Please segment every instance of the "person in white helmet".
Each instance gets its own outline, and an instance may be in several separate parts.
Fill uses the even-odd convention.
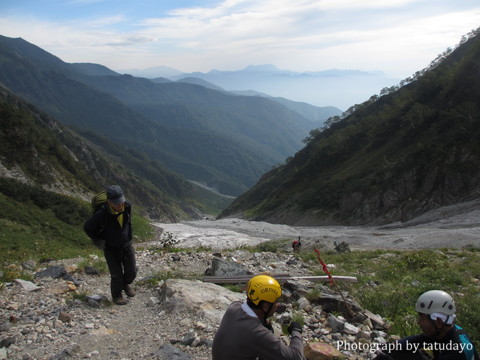
[[[418,324],[422,330],[422,334],[405,337],[396,342],[394,346],[385,347],[375,359],[379,360],[390,359],[406,359],[410,360],[417,359],[430,359],[426,356],[424,351],[433,355],[433,360],[479,360],[479,356],[472,342],[464,330],[459,326],[455,324],[456,314],[455,316],[456,308],[453,298],[447,293],[441,290],[431,290],[422,294],[416,302],[415,309],[418,314]]]

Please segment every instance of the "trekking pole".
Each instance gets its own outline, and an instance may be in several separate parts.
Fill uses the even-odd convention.
[[[315,248],[315,252],[324,272],[326,273],[329,279],[330,284],[334,285],[336,289],[342,298],[349,314],[352,318],[356,315],[355,314],[341,291],[340,287],[338,285],[333,278],[333,277],[328,269],[327,265],[325,264],[320,255],[320,251],[319,250]]]

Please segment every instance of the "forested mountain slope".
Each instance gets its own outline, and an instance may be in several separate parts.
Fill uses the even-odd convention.
[[[312,128],[312,123],[299,114],[269,99],[247,96],[238,96],[192,84],[166,81],[158,83],[142,78],[118,74],[100,65],[92,64],[68,64],[24,40],[0,37],[0,81],[15,93],[63,123],[83,133],[95,133],[116,143],[120,143],[145,153],[153,161],[159,161],[169,170],[182,174],[188,179],[203,183],[225,194],[237,195],[246,190],[256,182],[261,175],[301,148],[301,142]],[[91,135],[90,140],[95,141],[96,137]]]
[[[82,199],[89,202],[92,195],[113,182],[121,185],[138,210],[147,216],[168,221],[175,221],[179,219],[192,218],[201,206],[202,199],[199,195],[199,189],[184,179],[163,169],[160,165],[147,160],[144,154],[112,143],[106,139],[100,139],[107,151],[99,151],[66,127],[51,117],[16,96],[8,90],[0,86],[0,192],[2,196],[11,197],[12,202],[25,200],[26,194],[21,184],[25,184],[41,197],[50,198],[49,191],[76,199]],[[44,200],[44,205],[54,211],[55,206]]]
[[[278,167],[263,176],[254,187],[236,199],[221,216],[243,216],[247,218],[289,224],[361,224],[403,221],[435,208],[477,198],[480,192],[480,73],[480,31],[476,30],[448,55],[434,61],[429,68],[419,73],[417,77],[397,90],[379,97],[373,97],[368,101],[351,109],[349,116],[331,122],[331,126],[312,133],[311,141],[284,166]]]

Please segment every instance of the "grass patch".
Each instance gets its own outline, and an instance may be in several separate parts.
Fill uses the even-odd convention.
[[[349,291],[352,296],[359,301],[364,308],[380,315],[391,323],[390,334],[404,336],[421,332],[416,323],[417,316],[414,310],[415,303],[419,295],[426,291],[434,289],[444,290],[453,296],[457,306],[457,315],[459,325],[465,328],[474,342],[479,343],[480,339],[480,310],[477,305],[480,300],[479,290],[480,266],[480,254],[478,250],[472,249],[455,250],[449,249],[437,249],[433,250],[397,251],[378,250],[374,251],[357,251],[349,253],[340,253],[328,251],[322,253],[322,258],[325,263],[336,265],[329,268],[333,275],[357,276],[358,283],[338,283],[341,288]],[[315,253],[300,253],[302,260],[309,262],[316,259]],[[315,275],[325,275],[319,263],[314,269]]]
[[[10,264],[6,266],[2,269],[3,275],[1,280],[8,282],[12,281],[15,279],[20,278],[27,281],[32,281],[33,279],[32,275],[24,270],[22,267],[16,264]],[[3,284],[0,280],[0,289],[4,288],[3,287]]]
[[[183,253],[187,254],[200,253],[206,252],[210,253],[214,251],[211,247],[207,246],[190,247],[186,248],[182,247],[178,247],[168,246],[164,247],[163,245],[159,246],[152,246],[142,247],[141,245],[137,248],[140,249],[147,250],[153,253]]]
[[[108,273],[108,266],[103,256],[90,255],[88,258],[82,260],[78,265],[79,269],[80,269],[85,272],[85,268],[89,266],[94,268],[98,270],[99,274],[104,274]]]
[[[21,262],[30,259],[41,261],[87,255],[92,252],[90,241],[84,233],[81,224],[68,224],[56,217],[51,210],[42,209],[30,204],[14,202],[0,193],[0,205],[9,216],[0,219],[0,265],[14,261]]]
[[[153,238],[155,234],[154,228],[150,222],[150,221],[143,217],[137,214],[133,210],[132,217],[132,224],[134,240],[140,242],[146,241]]]
[[[243,246],[239,247],[239,249],[248,251],[253,253],[258,252],[273,252],[271,253],[283,252],[285,251],[285,247],[287,243],[290,244],[292,240],[284,239],[278,239],[276,240],[271,240],[263,242],[253,246]]]
[[[56,194],[48,193],[40,189],[18,184],[21,188],[3,189],[0,193],[0,206],[2,213],[0,220],[0,281],[11,281],[15,276],[25,278],[17,271],[12,270],[11,265],[18,265],[27,260],[33,260],[40,262],[81,257],[86,258],[93,253],[103,259],[103,253],[95,247],[83,230],[83,225],[90,215],[90,204],[79,200]],[[134,231],[134,241],[139,242],[152,238],[154,233],[153,227],[148,220],[133,212],[132,217],[132,223]],[[23,195],[17,200],[4,194],[19,192]]]
[[[305,324],[305,320],[303,315],[299,312],[294,312],[292,315],[292,321],[296,322],[302,326],[302,328]]]
[[[202,279],[203,275],[195,274],[186,274],[182,272],[168,270],[170,271],[160,271],[156,272],[149,276],[144,277],[143,279],[136,282],[137,285],[142,285],[146,286],[150,288],[155,288],[162,281],[170,279],[183,279],[198,280]]]

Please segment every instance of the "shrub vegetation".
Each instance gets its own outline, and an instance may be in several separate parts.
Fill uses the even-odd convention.
[[[473,249],[441,249],[398,251],[386,250],[364,251],[356,251],[349,253],[340,253],[329,251],[322,253],[322,258],[326,264],[335,264],[328,268],[333,275],[357,276],[358,283],[337,283],[341,288],[348,291],[364,308],[383,317],[391,323],[389,334],[403,336],[422,332],[416,323],[417,317],[414,306],[419,295],[426,291],[434,289],[444,290],[453,296],[457,306],[457,317],[459,325],[465,328],[474,342],[480,343],[480,312],[478,305],[480,298],[480,251]],[[325,275],[319,263],[317,267],[311,263],[317,261],[314,253],[304,253],[300,255],[304,261],[310,262],[316,275]]]
[[[2,212],[0,219],[0,281],[9,281],[20,273],[17,265],[14,272],[11,264],[18,265],[27,260],[33,259],[39,262],[60,259],[79,257],[85,257],[93,253],[101,255],[100,250],[95,248],[83,230],[83,224],[90,215],[91,208],[88,202],[46,191],[39,187],[27,185],[10,179],[0,178],[0,205]],[[137,241],[141,241],[152,236],[153,231],[149,221],[134,212],[132,218],[134,230],[134,235]]]

